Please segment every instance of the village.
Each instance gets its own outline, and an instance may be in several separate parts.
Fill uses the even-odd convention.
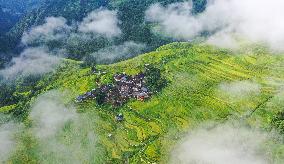
[[[140,73],[136,75],[132,76],[123,73],[119,74],[115,74],[113,77],[114,81],[114,84],[102,85],[98,88],[97,88],[85,93],[85,94],[81,95],[76,98],[76,102],[79,103],[88,100],[96,100],[99,105],[104,104],[110,104],[114,107],[118,107],[122,105],[132,98],[141,101],[143,101],[149,98],[152,94],[147,87],[145,83],[145,75],[144,73]]]

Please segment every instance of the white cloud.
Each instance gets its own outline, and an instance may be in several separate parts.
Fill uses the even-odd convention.
[[[52,41],[57,41],[64,44],[70,35],[73,35],[93,37],[92,35],[101,35],[108,38],[119,36],[121,32],[120,28],[118,27],[119,21],[117,17],[117,12],[105,9],[93,10],[89,15],[84,18],[82,22],[79,22],[70,26],[67,24],[67,20],[63,17],[47,17],[44,24],[32,28],[23,34],[22,39],[22,43],[30,46],[46,44]]]
[[[227,123],[227,124],[218,126],[214,128],[205,127],[194,130],[175,148],[171,155],[171,163],[188,164],[229,164],[264,164],[269,163],[268,151],[270,150],[263,149],[263,145],[272,138],[269,135],[258,130],[244,127],[240,125],[234,125]]]
[[[64,94],[61,93],[57,91],[50,91],[45,94],[40,96],[36,101],[32,108],[30,115],[31,118],[34,122],[34,129],[33,129],[37,137],[44,139],[50,137],[54,137],[58,131],[62,128],[63,128],[64,124],[71,120],[74,120],[76,117],[76,112],[75,108],[71,107],[68,107],[63,104],[64,98]]]
[[[28,48],[21,53],[19,57],[17,57],[13,58],[11,62],[11,66],[4,68],[6,69],[0,70],[0,75],[4,76],[4,78],[9,79],[14,79],[18,76],[22,75],[23,76],[32,75],[36,75],[50,72],[50,71],[54,70],[57,65],[60,61],[60,58],[54,55],[53,55],[45,49],[43,48]]]
[[[128,41],[130,42],[126,42],[120,45],[116,45],[112,46],[102,49],[97,52],[93,53],[92,56],[94,56],[97,62],[104,63],[112,63],[114,60],[123,59],[129,58],[139,54],[146,48],[146,44],[136,43],[132,41]]]
[[[30,129],[37,138],[38,143],[39,147],[37,152],[39,156],[45,158],[39,158],[39,163],[45,163],[46,160],[50,163],[65,163],[72,164],[83,163],[95,160],[100,153],[101,152],[97,152],[97,137],[95,133],[94,123],[96,119],[96,115],[93,113],[85,113],[77,114],[75,106],[65,104],[66,96],[68,96],[68,92],[62,92],[55,90],[46,93],[38,97],[33,106],[31,110],[30,117],[33,122],[33,126]]]
[[[61,17],[47,17],[44,24],[37,26],[33,28],[29,31],[24,33],[22,39],[22,43],[25,44],[32,44],[35,42],[39,43],[63,39],[66,38],[71,29],[71,27],[66,24],[67,22],[67,20],[65,18]]]
[[[192,6],[190,2],[185,2],[181,3],[175,3],[165,7],[159,4],[155,4],[150,7],[146,12],[146,17],[148,21],[155,22],[159,23],[161,30],[167,35],[177,38],[185,39],[189,39],[196,36],[201,31],[202,27],[202,26],[193,16],[192,17],[190,12],[192,8]]]
[[[19,130],[19,126],[13,123],[9,122],[10,123],[5,123],[1,125],[0,126],[0,163],[5,162],[10,156],[14,150],[16,145],[16,142],[14,138],[15,133]]]
[[[119,22],[116,11],[113,11],[105,9],[99,9],[101,10],[96,10],[92,12],[86,17],[84,19],[79,26],[79,31],[82,32],[87,33],[91,33],[100,34],[110,38],[112,37],[119,36],[121,33],[121,31],[119,27],[118,26]]]
[[[215,45],[227,47],[235,46],[235,36],[245,37],[247,39],[254,42],[263,42],[268,44],[273,50],[284,51],[284,24],[282,20],[284,13],[284,1],[280,0],[212,0],[208,2],[206,10],[202,13],[198,15],[191,15],[192,7],[191,2],[175,3],[165,7],[158,4],[152,5],[146,12],[146,17],[148,21],[154,22],[160,24],[160,30],[167,35],[180,39],[188,40],[200,35],[202,32],[206,31],[211,33],[211,35],[208,42]],[[224,39],[227,40],[225,43]]]
[[[239,98],[247,98],[247,96],[254,95],[258,95],[260,92],[261,86],[258,84],[251,81],[246,80],[244,81],[236,81],[229,83],[221,83],[219,86],[220,91],[224,94],[228,96],[229,96],[234,99]]]
[[[74,164],[83,163],[87,163],[96,159],[101,155],[98,151],[96,143],[97,143],[97,137],[94,131],[94,124],[91,124],[95,118],[90,117],[85,114],[80,115],[78,119],[72,119],[72,123],[69,124],[60,130],[57,131],[56,136],[50,136],[46,139],[42,138],[39,143],[40,145],[40,150],[39,152],[40,156],[45,157],[40,159],[39,163],[44,163],[46,160],[50,163]]]

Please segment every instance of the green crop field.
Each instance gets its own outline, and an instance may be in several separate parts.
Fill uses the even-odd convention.
[[[173,43],[161,47],[150,53],[141,55],[132,59],[109,65],[98,65],[97,69],[108,72],[104,74],[93,74],[90,68],[80,68],[80,62],[65,60],[55,73],[36,84],[39,88],[44,88],[37,94],[43,94],[51,90],[64,93],[58,98],[64,105],[76,108],[77,118],[64,124],[63,128],[59,130],[53,138],[44,140],[37,139],[33,132],[33,119],[28,115],[24,120],[24,130],[16,135],[17,147],[13,155],[9,158],[8,163],[77,163],[83,161],[82,163],[167,163],[170,157],[169,155],[174,146],[192,129],[204,123],[211,122],[218,124],[233,120],[240,122],[248,127],[261,129],[268,132],[274,129],[281,131],[284,124],[284,119],[279,119],[277,125],[273,122],[284,106],[284,92],[283,88],[284,74],[284,55],[270,54],[263,47],[246,48],[237,52],[232,52],[228,50],[215,48],[207,45],[184,43]],[[113,108],[108,105],[98,106],[96,102],[91,100],[81,103],[75,103],[75,97],[97,87],[96,81],[106,84],[111,82],[113,74],[123,72],[132,75],[144,70],[145,64],[150,64],[160,69],[164,78],[168,81],[167,86],[144,102],[131,100],[121,107]],[[271,155],[272,163],[284,163],[284,143],[279,141],[272,141],[266,144],[271,147]],[[114,117],[121,112],[124,116],[124,121],[118,123]],[[0,108],[3,113],[15,108],[17,104]],[[28,100],[32,107],[37,97],[33,97]],[[24,90],[20,95],[28,97],[30,92]],[[55,149],[51,142],[61,145]],[[70,151],[65,151],[65,147]]]

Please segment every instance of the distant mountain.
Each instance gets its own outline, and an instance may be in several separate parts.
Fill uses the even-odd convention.
[[[0,7],[0,26],[1,24],[0,29],[0,33],[2,33],[6,32],[7,28],[8,30],[10,26],[11,28],[11,24],[10,20],[11,21],[9,18],[13,17],[8,13],[4,12],[2,7]]]
[[[96,9],[102,7],[118,11],[118,16],[121,21],[121,27],[123,34],[120,39],[115,42],[120,43],[129,40],[146,43],[152,49],[169,42],[168,39],[157,36],[151,32],[151,26],[144,21],[144,12],[151,4],[159,2],[165,4],[182,1],[183,0],[143,0],[145,1],[137,0],[47,0],[41,3],[43,4],[39,7],[26,14],[21,19],[13,28],[6,33],[5,37],[1,38],[5,41],[0,48],[0,51],[9,51],[13,50],[18,44],[22,36],[23,32],[34,26],[39,25],[43,23],[45,18],[48,17],[53,16],[57,17],[61,16],[67,19],[69,23],[76,21],[81,21],[87,14]],[[204,10],[206,4],[206,0],[194,0],[194,12],[196,13],[200,12]]]
[[[43,0],[24,0],[26,1],[20,0],[0,0],[0,35],[10,30],[26,13],[38,7]]]

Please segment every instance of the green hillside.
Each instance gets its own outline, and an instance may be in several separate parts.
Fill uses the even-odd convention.
[[[129,60],[110,65],[98,65],[97,69],[108,72],[104,74],[93,74],[90,68],[82,69],[79,62],[66,60],[58,70],[31,87],[24,87],[13,95],[20,95],[22,100],[20,103],[0,108],[1,112],[10,113],[23,117],[25,126],[24,132],[17,135],[18,144],[17,149],[9,160],[13,163],[74,163],[77,159],[85,163],[167,163],[171,149],[185,133],[201,124],[209,121],[221,123],[231,120],[237,120],[249,127],[257,127],[267,131],[284,129],[284,119],[280,113],[283,108],[284,100],[282,90],[284,75],[284,55],[268,54],[265,49],[257,46],[253,48],[245,48],[239,52],[234,52],[205,45],[198,45],[187,43],[173,43],[161,47],[150,53],[144,54]],[[161,70],[162,75],[168,82],[166,87],[146,101],[131,100],[119,108],[113,108],[109,105],[97,105],[93,99],[82,103],[73,102],[77,96],[97,87],[96,81],[106,84],[112,82],[113,75],[118,72],[133,75],[145,70],[145,64],[150,64]],[[67,105],[74,105],[81,119],[79,123],[75,121],[67,123],[56,136],[58,144],[68,146],[72,149],[71,153],[62,154],[54,152],[49,152],[33,134],[31,128],[34,121],[26,114],[24,109],[29,109],[30,104],[36,101],[36,96],[49,90],[55,90],[66,93],[60,99]],[[272,163],[284,163],[284,144],[271,142],[267,144],[271,149]],[[124,121],[118,123],[114,117],[121,112],[124,116]],[[96,140],[95,144],[88,139],[90,131],[95,134]],[[240,92],[227,88],[242,87]],[[80,147],[73,146],[80,141]],[[37,88],[37,92],[32,92],[33,88]]]

